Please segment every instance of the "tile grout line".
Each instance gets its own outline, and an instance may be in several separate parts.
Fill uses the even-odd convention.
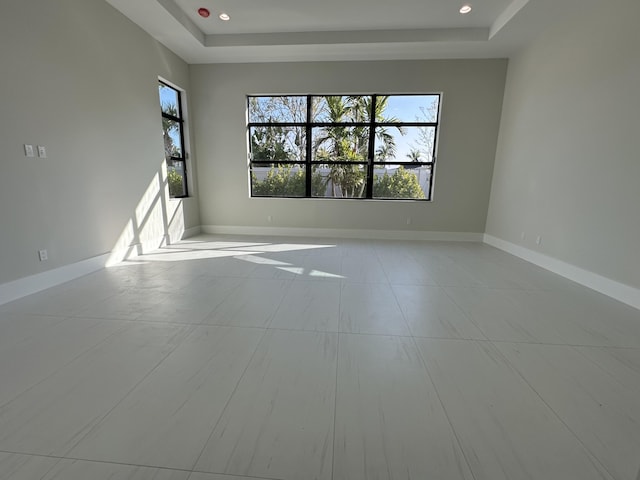
[[[103,415],[90,427],[88,431],[83,434],[70,448],[65,451],[65,455],[70,453],[91,433],[100,425],[102,421],[108,417],[132,392],[160,367],[164,362],[188,337],[192,335],[196,328],[195,325],[181,327],[185,330],[183,338],[161,358],[157,364],[152,368],[131,388]]]
[[[384,264],[381,259],[380,254],[377,248],[374,247],[373,250],[375,254],[376,259],[378,262],[387,281],[386,284],[388,284],[391,291],[392,290],[393,292],[392,285],[389,275],[384,266]]]
[[[1,453],[12,455],[19,455],[31,457],[46,458],[50,458],[56,460],[51,467],[47,469],[39,479],[40,480],[44,480],[50,472],[56,468],[59,463],[66,459],[59,457],[55,457],[43,455],[37,455],[29,454],[17,453],[2,451]]]
[[[273,477],[256,477],[252,475],[242,475],[214,472],[209,472],[197,470],[185,469],[155,465],[131,463],[80,458],[81,457],[58,456],[52,455],[38,454],[1,450],[0,453],[29,457],[48,458],[57,460],[52,466],[39,480],[46,478],[47,474],[57,466],[61,462],[66,460],[109,465],[114,465],[141,468],[155,469],[174,472],[182,472],[187,473],[191,476],[194,473],[202,473],[208,475],[222,475],[231,477],[256,479],[257,480],[284,480]]]
[[[443,292],[451,301],[462,313],[467,320],[473,325],[474,325],[484,338],[484,340],[489,340],[487,336],[480,326],[476,323],[449,293],[449,292],[445,289],[449,287],[440,287]]]
[[[264,328],[263,333],[256,345],[252,354],[244,368],[242,373],[239,377],[237,382],[229,396],[216,421],[201,450],[193,464],[191,471],[195,471],[197,465],[201,458],[219,423],[223,417],[229,405],[248,369],[268,332],[268,329]]]
[[[598,363],[593,359],[580,350],[584,348],[593,349],[616,349],[612,347],[597,347],[578,345],[569,345],[572,349],[591,364],[598,368],[598,370],[607,375],[611,377],[615,377],[612,373],[603,366]],[[617,379],[615,383],[620,383]]]
[[[15,400],[22,395],[26,393],[56,374],[68,366],[82,356],[90,352],[109,340],[113,337],[121,333],[129,327],[127,325],[123,325],[115,331],[96,343],[79,353],[59,368],[57,369],[49,375],[43,378],[11,398],[2,404],[0,404],[0,408],[4,407]],[[69,317],[65,319],[71,319],[74,317]],[[98,319],[90,319],[94,321]]]
[[[288,280],[281,280],[288,283],[286,288],[285,288],[277,307],[275,308],[268,321],[266,326],[263,328],[269,329],[282,305],[286,296],[291,289],[293,284],[293,279]]]
[[[608,474],[612,480],[616,478],[615,476],[595,455],[583,442],[580,438],[574,431],[551,406],[525,377],[521,371],[511,362],[493,342],[485,342],[491,344],[493,348],[513,372],[516,373],[535,394],[540,400],[567,430],[578,442],[587,453],[593,463]],[[575,347],[568,345],[557,345],[572,349]]]
[[[0,450],[0,453],[3,453],[13,455],[19,455],[31,457],[45,458],[49,458],[58,460],[52,468],[56,466],[62,461],[68,460],[69,461],[78,461],[82,462],[103,464],[110,465],[128,466],[133,467],[154,469],[192,473],[192,470],[144,464],[139,464],[122,462],[98,460],[94,459],[87,459],[78,457],[62,456],[50,455],[33,453],[29,453],[14,451]],[[207,473],[206,471],[201,473]]]
[[[238,289],[243,282],[239,280],[238,284],[231,288],[220,302],[214,307],[212,309],[206,317],[200,321],[199,325],[216,325],[214,324],[210,324],[202,323],[206,320],[213,317],[215,313],[218,309],[231,295],[233,293]],[[225,276],[219,278],[225,278]]]
[[[584,344],[563,343],[559,343],[527,341],[512,340],[476,339],[479,341],[489,342],[498,344],[503,343],[518,344],[535,345],[558,346],[580,348],[580,347],[589,348],[599,348],[619,350],[640,350],[640,346],[622,346],[606,345]]]
[[[390,289],[393,296],[396,302],[396,304],[398,308],[399,309],[408,332],[409,332],[409,337],[412,338],[414,337],[413,332],[405,314],[404,310],[403,310],[395,290],[394,290],[392,286]]]
[[[338,376],[340,357],[340,341],[341,333],[336,333],[337,338],[336,357],[335,389],[334,394],[333,424],[332,458],[331,467],[331,480],[334,480],[335,470],[335,459],[336,437],[336,429],[337,409],[338,387]],[[339,305],[341,304],[342,298],[342,289],[340,289],[339,294]],[[340,318],[340,308],[337,316],[339,315],[338,322]]]
[[[212,472],[208,472],[197,470],[192,470],[187,480],[191,479],[194,474],[204,474],[209,476],[214,475],[216,476],[221,475],[225,477],[230,477],[230,479],[237,478],[241,480],[247,479],[264,480],[285,480],[285,479],[273,477],[264,476],[258,477],[251,475],[241,475],[225,473]]]
[[[446,409],[436,385],[427,366],[427,363],[418,345],[415,337],[411,337],[411,340],[420,360],[429,381],[433,387],[434,391],[452,432],[456,440],[456,442],[466,464],[474,480],[476,480],[476,476],[467,457],[465,450],[451,420],[449,413]],[[474,342],[474,340],[470,340],[468,341]]]
[[[470,340],[482,342],[505,343],[533,345],[566,346],[572,347],[599,348],[618,350],[640,350],[640,346],[623,346],[617,345],[560,343],[537,341],[490,339],[481,332],[485,338],[478,338],[454,336],[433,336],[413,334],[409,328],[410,335],[402,335],[390,333],[356,332],[333,330],[302,329],[282,327],[247,325],[234,325],[219,323],[210,323],[196,322],[192,323],[170,322],[165,322],[149,320],[136,320],[99,317],[83,318],[90,321],[119,322],[135,325],[162,326],[187,327],[196,327],[203,326],[248,329],[273,330],[314,333],[334,333],[369,336],[384,336],[404,338],[411,337],[445,341],[452,340]],[[110,336],[119,334],[117,331],[97,344],[80,353],[79,355],[86,353],[108,340]],[[82,317],[65,317],[63,321],[67,319],[83,320]],[[427,287],[442,288],[434,285],[428,285]],[[472,319],[468,320],[479,329]],[[20,395],[33,387],[29,388],[18,395]],[[74,357],[69,363],[78,358]],[[121,327],[125,329],[131,325]],[[412,285],[419,287],[423,285]],[[61,368],[69,365],[65,364]],[[467,319],[466,314],[462,312]]]
[[[424,370],[429,381],[433,387],[434,391],[452,432],[456,440],[456,442],[466,464],[474,480],[477,479],[472,469],[457,433],[455,430],[452,422],[442,400],[435,383],[426,365],[426,362],[417,344],[415,336],[411,335],[409,338],[419,358]],[[410,333],[413,333],[409,325],[403,310],[402,309],[394,289],[392,288],[392,292],[401,311],[404,320]]]

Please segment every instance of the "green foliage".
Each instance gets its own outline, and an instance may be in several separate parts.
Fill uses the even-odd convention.
[[[414,174],[406,170],[401,165],[392,175],[386,174],[376,176],[373,191],[374,197],[381,198],[396,198],[419,199],[424,199],[425,195],[418,181],[418,177]]]
[[[312,187],[311,185],[312,190],[311,195],[314,197],[321,197],[325,196],[325,193],[327,185],[327,180],[324,179],[320,172],[316,171],[319,169],[317,167],[313,167],[312,174]]]
[[[412,148],[408,154],[406,156],[413,162],[420,162],[421,160],[422,153],[419,149],[413,148]]]
[[[283,127],[264,127],[255,129],[251,138],[251,152],[253,160],[273,161],[286,160],[290,158],[290,151],[287,147],[286,142],[286,135]]]
[[[167,174],[169,188],[169,192],[171,197],[179,197],[184,195],[184,181],[183,176],[179,174],[175,169],[169,168]]]
[[[365,158],[363,154],[357,147],[357,137],[345,138],[343,136],[344,127],[328,127],[327,130],[329,134],[328,138],[332,138],[330,150],[320,149],[317,154],[317,159],[328,161],[325,165],[328,169],[327,181],[331,188],[331,197],[345,197],[349,198],[362,196],[366,184],[365,171],[356,162],[364,162]],[[355,162],[353,164],[341,164],[331,163],[332,161]],[[318,196],[325,196],[324,191]],[[334,136],[337,131],[338,134]],[[354,146],[354,139],[356,143]]]
[[[256,176],[252,173],[252,183],[253,195],[261,196],[305,197],[305,172],[301,169],[294,170],[292,166],[286,165],[280,165],[276,167],[272,167],[264,180],[258,180]],[[339,186],[342,197],[358,197],[363,195],[365,184],[365,176],[364,171],[359,169],[357,165],[332,165],[325,180],[317,170],[312,173],[312,197],[324,197],[328,181],[333,188]],[[375,176],[374,191],[374,198],[393,198],[424,199],[425,195],[419,183],[417,175],[400,167],[391,176],[387,173]],[[178,196],[182,194],[182,178],[177,173],[173,172],[177,179],[176,188]]]
[[[177,157],[181,157],[181,148],[179,145],[175,145],[171,134],[179,133],[179,124],[175,121],[162,116],[163,135],[166,158]],[[178,117],[178,113],[175,106],[165,102],[162,106],[162,112]]]
[[[264,180],[260,181],[252,173],[252,182],[253,194],[259,196],[290,196],[292,197],[305,195],[305,174],[303,170],[298,169],[294,172],[292,166],[288,165],[279,165],[276,167],[272,167]]]
[[[306,180],[305,171],[301,169],[294,170],[291,165],[279,165],[276,167],[272,167],[264,180],[258,180],[255,174],[252,174],[252,189],[253,195],[260,196],[273,196],[304,197]],[[326,182],[320,173],[315,171],[312,174],[312,196],[324,196],[324,192],[326,188]]]

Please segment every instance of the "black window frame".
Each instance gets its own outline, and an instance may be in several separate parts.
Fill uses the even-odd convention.
[[[325,199],[376,200],[432,201],[437,149],[442,103],[442,93],[430,93],[370,94],[290,94],[246,95],[247,113],[247,128],[249,156],[250,197],[255,198],[304,198]],[[403,161],[395,159],[388,161],[376,160],[375,144],[377,128],[416,127],[429,127],[435,130],[430,161]],[[328,160],[317,161],[312,158],[314,128],[341,127],[369,128],[367,155],[365,160],[361,162],[352,161]],[[298,160],[273,160],[253,158],[251,135],[252,129],[258,127],[303,128],[305,135],[305,158]],[[373,190],[375,178],[375,168],[386,165],[409,167],[425,166],[429,168],[428,191],[424,192],[425,198],[404,198],[374,197]],[[365,195],[356,197],[322,196],[312,196],[312,175],[314,165],[362,165],[366,170],[366,180]],[[405,121],[383,122],[375,119],[376,103],[379,97],[401,97],[399,96],[415,97],[432,96],[438,98],[437,110],[434,121]],[[303,166],[305,170],[305,196],[275,195],[254,195],[254,186],[253,167],[278,167],[282,166]],[[313,121],[313,98],[320,97],[371,97],[371,108],[368,121],[320,122]],[[306,121],[279,122],[275,121],[251,121],[250,98],[282,98],[284,97],[306,97]]]
[[[167,162],[167,169],[172,168],[169,164],[181,163],[182,165],[184,193],[181,195],[172,195],[170,190],[170,198],[186,198],[189,196],[189,192],[187,176],[187,156],[185,140],[185,122],[183,108],[183,102],[182,91],[175,87],[161,80],[158,80],[159,86],[173,90],[176,94],[177,102],[177,116],[172,115],[164,111],[161,103],[161,114],[162,118],[176,122],[179,127],[180,151],[182,156],[167,155],[165,154],[165,158]]]

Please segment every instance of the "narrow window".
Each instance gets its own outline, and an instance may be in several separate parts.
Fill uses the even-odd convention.
[[[182,96],[180,91],[162,82],[159,82],[159,94],[162,113],[162,122],[165,156],[167,164],[167,173],[170,197],[175,198],[179,198],[188,196],[187,180],[186,173],[186,157],[184,135],[184,121],[182,105]]]

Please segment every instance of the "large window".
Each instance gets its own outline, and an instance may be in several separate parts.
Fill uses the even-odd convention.
[[[251,195],[263,197],[298,197],[431,200],[440,104],[440,94],[407,95],[360,95],[248,96],[248,126],[250,158]]]
[[[162,120],[165,156],[167,164],[167,172],[169,188],[170,197],[186,197],[188,193],[186,177],[186,161],[183,108],[182,107],[182,96],[180,91],[162,82],[159,82],[159,93],[162,115]]]

